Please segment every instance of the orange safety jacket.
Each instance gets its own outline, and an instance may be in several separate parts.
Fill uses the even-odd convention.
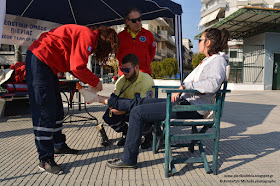
[[[93,53],[97,45],[99,34],[98,30],[91,30],[90,28],[83,26],[71,24],[67,24],[69,25],[64,25],[51,30],[48,32],[42,33],[38,40],[34,41],[32,45],[28,49],[38,58],[49,66],[52,70],[55,75],[59,72],[72,72],[74,76],[75,76],[82,81],[94,87],[100,82],[99,78],[87,68],[88,56]]]
[[[149,31],[141,27],[141,31],[137,34],[135,39],[132,38],[131,34],[128,32],[126,27],[123,31],[118,34],[119,40],[120,40],[120,44],[119,49],[117,53],[117,58],[119,62],[119,66],[121,66],[121,63],[124,56],[128,54],[134,54],[139,58],[140,64],[140,69],[141,71],[146,73],[151,74],[151,69],[150,64],[152,61],[155,55],[156,49],[156,43],[153,34]],[[123,75],[123,74],[119,69],[119,76]]]

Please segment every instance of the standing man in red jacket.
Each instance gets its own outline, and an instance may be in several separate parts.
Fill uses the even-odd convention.
[[[63,169],[54,162],[54,154],[77,154],[78,150],[69,148],[65,142],[66,138],[62,131],[62,125],[64,114],[62,102],[59,87],[59,81],[57,75],[58,72],[70,72],[77,78],[93,87],[94,91],[102,91],[102,84],[97,76],[90,71],[87,67],[88,60],[88,56],[94,53],[96,60],[103,64],[107,61],[109,54],[116,51],[119,44],[117,34],[112,28],[103,26],[96,28],[89,28],[84,26],[74,25],[64,25],[56,28],[48,32],[42,33],[38,40],[34,41],[32,45],[28,48],[26,59],[26,73],[33,125],[35,139],[35,143],[39,156],[39,168],[47,172],[54,174],[61,174]]]
[[[139,66],[141,71],[146,73],[151,74],[151,69],[150,64],[152,61],[155,55],[156,49],[156,42],[152,33],[146,29],[142,28],[141,17],[141,11],[135,8],[131,8],[126,11],[124,15],[125,22],[126,26],[123,31],[118,34],[119,40],[120,40],[120,44],[119,49],[117,54],[117,58],[119,62],[119,66],[121,66],[121,62],[124,56],[128,54],[134,54],[138,57],[140,62],[140,66]],[[119,75],[123,75],[123,74],[119,69]]]

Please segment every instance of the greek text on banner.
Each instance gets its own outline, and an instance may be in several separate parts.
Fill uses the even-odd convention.
[[[30,46],[33,42],[35,40],[39,37],[41,33],[46,32],[61,25],[61,24],[46,21],[23,17],[6,14],[3,26],[2,40],[2,44],[14,45],[25,46]]]

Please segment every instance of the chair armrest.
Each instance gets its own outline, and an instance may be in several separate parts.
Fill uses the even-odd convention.
[[[152,86],[152,88],[165,89],[175,89],[181,87],[179,86]]]
[[[180,86],[153,86],[151,87],[155,89],[155,98],[158,98],[158,90],[161,89],[179,89]]]
[[[200,92],[196,90],[186,89],[170,89],[166,90],[162,90],[163,93],[176,93],[174,92],[181,93],[200,93]]]
[[[176,93],[174,92],[183,93],[200,93],[200,92],[196,90],[186,89],[168,89],[166,90],[166,89],[161,91],[164,93]],[[215,93],[227,92],[225,93],[229,93],[232,91],[230,90],[219,90]]]

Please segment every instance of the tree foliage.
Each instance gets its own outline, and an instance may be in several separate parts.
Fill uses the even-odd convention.
[[[195,53],[192,59],[192,64],[195,69],[206,56],[203,54]]]
[[[174,58],[166,58],[162,61],[161,66],[161,72],[163,76],[168,76],[171,80],[171,78],[174,74],[175,76],[178,71],[178,64],[176,59]]]
[[[160,79],[164,77],[168,77],[170,78],[175,75],[178,71],[178,64],[176,59],[174,58],[167,58],[162,61],[163,62],[157,61],[155,61],[151,63],[151,66],[152,74],[151,74],[154,79]]]
[[[114,71],[114,76],[117,76],[118,75],[118,71],[119,63],[117,59],[113,56],[111,56],[108,61],[108,65],[112,67]]]
[[[151,71],[151,76],[155,79],[160,79],[162,78],[161,71],[161,62],[159,61],[153,61],[151,64],[151,69],[152,73]]]

